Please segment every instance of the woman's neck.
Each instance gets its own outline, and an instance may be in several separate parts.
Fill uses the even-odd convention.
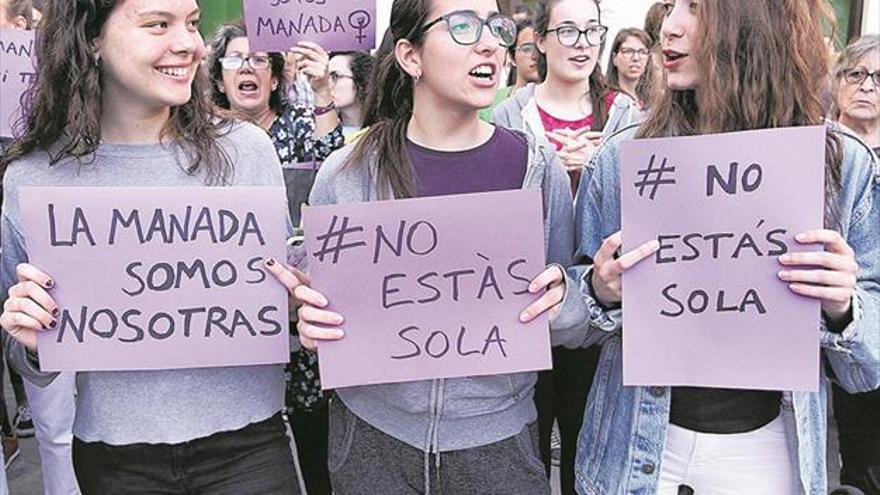
[[[268,132],[277,117],[277,113],[268,106],[266,107],[248,112],[243,112],[249,120],[263,129]]]
[[[476,109],[467,109],[457,110],[439,102],[431,95],[417,91],[415,97],[414,110],[407,129],[407,137],[414,142],[427,148],[439,151],[460,151],[474,148],[488,141],[494,132],[494,126],[479,120]]]
[[[343,125],[347,127],[361,128],[363,124],[361,106],[357,104],[353,104],[339,109],[340,119]]]
[[[845,115],[841,115],[840,122],[855,132],[869,147],[874,148],[880,147],[880,119],[866,120],[849,119]]]
[[[589,79],[585,81],[562,81],[556,78],[549,77],[536,88],[535,98],[537,103],[543,108],[555,116],[572,120],[592,114],[592,105],[589,98],[590,83]]]
[[[618,85],[621,90],[634,98],[637,98],[637,93],[638,79],[634,80],[618,76]]]
[[[131,106],[114,105],[105,99],[100,122],[102,142],[120,144],[149,143],[157,143],[161,140],[162,132],[170,117],[170,107],[159,107],[155,109],[135,108]]]

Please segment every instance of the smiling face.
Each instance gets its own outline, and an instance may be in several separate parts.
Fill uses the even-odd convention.
[[[247,114],[257,114],[268,111],[271,93],[278,83],[272,76],[271,63],[268,67],[255,69],[253,67],[254,61],[245,62],[237,69],[222,69],[222,81],[220,87],[221,92],[225,93],[232,109]],[[236,37],[228,42],[224,57],[244,59],[251,57],[264,57],[268,59],[268,54],[263,52],[251,53],[249,49],[249,43],[247,37]]]
[[[506,49],[488,27],[483,26],[481,37],[475,44],[463,45],[453,40],[446,22],[441,21],[425,32],[422,46],[417,50],[421,71],[420,81],[416,86],[416,92],[424,92],[429,95],[443,108],[481,109],[492,104],[499,80]],[[473,11],[484,20],[499,10],[495,0],[445,0],[441,2],[433,2],[428,22],[454,11]]]
[[[189,102],[192,95],[192,84],[201,61],[205,54],[205,47],[199,31],[199,10],[195,0],[125,0],[112,12],[95,44],[100,61],[104,102],[106,106],[122,105],[135,112],[163,110]]]
[[[837,104],[841,114],[841,119],[845,121],[876,122],[880,121],[880,87],[873,82],[871,77],[866,77],[860,83],[848,82],[842,74],[838,82],[839,86],[837,98]],[[880,51],[873,51],[855,63],[852,67],[848,68],[846,72],[862,75],[866,73],[880,73]]]
[[[637,37],[633,36],[629,36],[621,45],[617,53],[614,55],[613,62],[618,72],[619,78],[631,81],[635,81],[639,79],[646,69],[649,57],[648,54],[648,47]]]
[[[588,44],[585,35],[579,35],[577,43],[573,46],[566,46],[560,43],[557,34],[549,31],[545,37],[539,36],[537,41],[539,50],[546,55],[547,71],[547,77],[568,83],[573,83],[586,81],[595,68],[598,61],[600,46]],[[600,25],[599,10],[594,0],[561,0],[552,5],[547,29],[555,30],[565,26],[569,26],[581,30]]]
[[[690,53],[697,47],[699,22],[698,13],[700,2],[692,0],[666,0],[664,3],[667,9],[667,13],[661,29],[661,43],[663,65],[667,71],[667,86],[673,90],[685,90],[697,88],[701,80],[698,62]]]

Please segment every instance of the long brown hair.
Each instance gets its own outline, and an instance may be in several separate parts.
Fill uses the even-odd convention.
[[[679,91],[667,89],[651,107],[653,111],[637,132],[637,138],[706,134],[781,127],[822,125],[824,121],[821,94],[826,86],[829,69],[822,33],[823,24],[833,26],[833,12],[825,0],[703,0],[698,9],[699,29],[698,40],[690,40],[702,79],[698,89]],[[839,190],[842,148],[838,139],[830,134],[826,142],[826,196],[831,197]]]
[[[345,166],[362,166],[368,157],[376,155],[379,185],[388,184],[395,198],[406,198],[415,196],[415,180],[411,161],[406,148],[406,137],[407,127],[412,116],[414,103],[414,79],[399,66],[393,46],[390,51],[380,56],[375,67],[366,104],[364,125],[370,125],[370,130],[358,141]],[[415,47],[421,46],[424,34],[421,28],[427,22],[431,4],[431,0],[394,0],[389,31],[395,44],[400,40],[406,39]]]
[[[609,110],[606,98],[609,91],[598,62],[589,77],[589,98],[591,103],[593,119],[590,130],[601,131],[604,127],[608,118]],[[539,36],[547,38],[550,19],[553,8],[562,0],[542,0],[538,5],[536,11],[535,31]],[[539,49],[536,54],[539,72],[543,81],[547,75],[547,61],[546,56]],[[599,13],[599,22],[601,25],[601,8],[599,0],[593,0]]]
[[[652,96],[653,86],[652,82],[653,78],[651,73],[652,69],[652,38],[648,33],[638,28],[628,28],[620,30],[613,40],[611,47],[611,56],[612,60],[609,64],[606,80],[608,87],[620,92],[624,92],[619,83],[619,72],[615,64],[613,59],[619,52],[624,42],[631,37],[639,39],[648,51],[645,70],[638,82],[636,89],[636,94],[630,95],[635,98],[642,104],[646,104],[651,100]]]
[[[14,160],[35,150],[49,151],[50,146],[58,142],[62,146],[49,157],[52,165],[67,157],[82,159],[93,155],[101,141],[100,119],[102,110],[102,94],[101,71],[94,58],[92,44],[100,35],[107,19],[122,0],[50,0],[45,3],[46,11],[36,42],[38,68],[36,82],[25,95],[24,116],[16,125],[16,131],[23,131],[22,135],[9,149],[0,162],[3,171]],[[190,163],[186,173],[193,174],[205,169],[207,183],[226,183],[232,174],[232,164],[217,142],[228,122],[217,117],[208,97],[209,83],[206,73],[200,68],[192,84],[192,97],[187,103],[171,109],[170,117],[162,131],[162,138],[170,138],[180,144]]]

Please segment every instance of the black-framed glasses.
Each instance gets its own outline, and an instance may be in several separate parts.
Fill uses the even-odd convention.
[[[332,70],[329,74],[329,79],[332,84],[337,84],[340,80],[345,79],[354,79],[353,75],[340,73]]]
[[[880,70],[870,72],[862,68],[844,70],[842,74],[843,78],[848,84],[861,86],[866,79],[870,77],[875,87],[880,88]]]
[[[645,59],[649,54],[649,50],[645,49],[638,49],[626,47],[627,48],[621,48],[619,51],[622,55],[628,58],[633,58],[637,55]]]
[[[269,56],[259,55],[253,55],[246,57],[236,55],[219,58],[223,70],[239,70],[246,62],[252,70],[264,70],[270,68],[271,64],[271,60]]]
[[[593,46],[598,46],[604,42],[608,30],[607,26],[597,25],[590,26],[583,30],[571,25],[558,26],[552,29],[548,29],[547,33],[555,33],[559,43],[564,46],[575,46],[583,35],[588,45]]]
[[[532,55],[536,52],[537,48],[535,43],[524,43],[517,47],[516,46],[516,51],[522,53],[526,55]]]
[[[491,15],[485,20],[472,11],[454,11],[438,18],[424,25],[420,31],[425,32],[436,24],[445,21],[450,35],[455,42],[461,45],[473,45],[481,39],[484,26],[488,26],[492,34],[497,38],[502,46],[510,47],[515,44],[517,31],[515,22],[511,17],[497,13]]]

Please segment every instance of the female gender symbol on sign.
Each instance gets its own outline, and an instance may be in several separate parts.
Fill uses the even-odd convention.
[[[356,29],[358,32],[357,38],[359,43],[363,43],[367,36],[363,31],[370,25],[371,19],[370,14],[364,10],[356,10],[351,13],[348,18],[348,21],[352,28]]]

